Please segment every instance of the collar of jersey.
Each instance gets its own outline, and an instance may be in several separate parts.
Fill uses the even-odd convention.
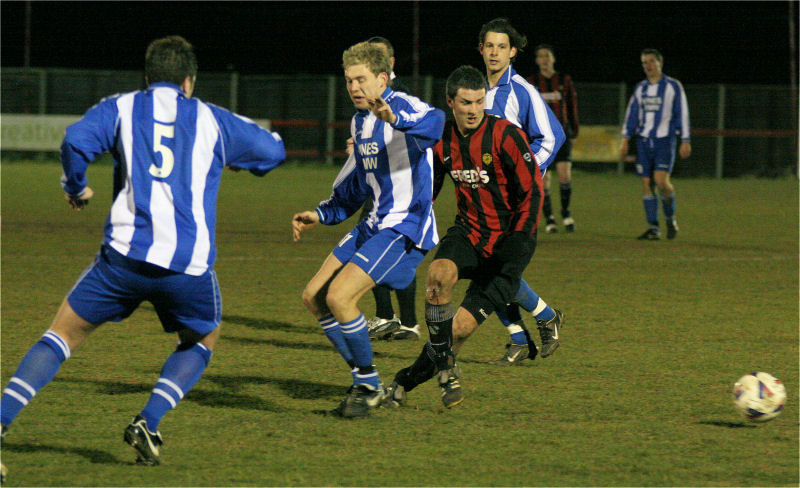
[[[156,88],[170,88],[176,91],[181,95],[185,95],[181,88],[177,85],[173,83],[167,82],[157,82],[149,85],[147,89],[152,90]]]
[[[511,79],[516,73],[513,68],[513,65],[510,63],[506,71],[502,74],[497,83],[495,87],[500,85],[511,84]],[[488,79],[487,82],[487,91],[491,89],[488,84]]]

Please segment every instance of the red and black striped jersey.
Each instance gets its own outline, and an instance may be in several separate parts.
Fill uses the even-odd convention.
[[[547,78],[540,73],[535,74],[527,79],[528,82],[535,86],[565,129],[569,130],[568,137],[572,138],[577,137],[579,129],[579,123],[577,101],[577,97],[573,82],[569,75],[555,72],[552,77]]]
[[[454,121],[447,121],[442,138],[434,148],[434,199],[442,188],[445,175],[449,174],[455,185],[457,205],[456,225],[462,226],[467,230],[470,241],[487,257],[493,254],[496,244],[501,237],[512,232],[523,232],[532,238],[538,225],[539,213],[543,199],[541,172],[531,152],[525,133],[509,122],[486,113],[484,119],[476,129],[462,137]]]

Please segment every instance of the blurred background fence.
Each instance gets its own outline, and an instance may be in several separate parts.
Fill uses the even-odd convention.
[[[797,172],[798,160],[796,93],[787,85],[685,85],[691,114],[693,154],[688,161],[676,160],[675,174],[679,176],[733,177],[742,175],[779,176]],[[236,73],[200,73],[195,93],[197,97],[255,119],[262,119],[283,136],[290,159],[319,161],[329,164],[343,160],[345,140],[349,137],[349,121],[353,111],[342,76],[280,75],[240,75]],[[8,122],[13,114],[64,115],[79,116],[104,96],[140,89],[144,86],[142,71],[124,71],[2,68],[0,110]],[[573,155],[577,164],[612,163],[618,172],[626,170],[614,154],[625,109],[634,84],[576,83],[581,130]],[[445,80],[422,76],[415,92],[423,99],[447,111],[444,95]],[[12,139],[12,124],[0,122],[3,135],[0,146],[5,151],[9,146],[1,143]],[[409,86],[409,79],[402,79]]]

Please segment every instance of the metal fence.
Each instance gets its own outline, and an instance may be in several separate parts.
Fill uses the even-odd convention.
[[[688,161],[676,160],[675,174],[690,176],[737,176],[741,175],[776,176],[796,172],[798,161],[797,128],[798,117],[791,86],[735,85],[685,85],[691,113],[693,154]],[[349,133],[349,121],[353,111],[342,76],[280,75],[243,75],[231,73],[200,73],[194,96],[253,118],[270,120],[283,137],[288,151],[296,158],[317,159],[331,163],[339,158]],[[104,96],[144,88],[143,73],[139,71],[118,71],[2,68],[0,106],[2,113],[55,114],[81,114]],[[621,125],[626,104],[634,85],[622,83],[612,84],[577,82],[577,87],[581,125]],[[426,101],[445,109],[444,79],[420,78],[418,93]]]

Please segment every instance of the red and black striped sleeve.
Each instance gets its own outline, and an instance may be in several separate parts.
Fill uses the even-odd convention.
[[[512,124],[508,124],[503,130],[502,144],[500,150],[500,157],[509,182],[509,197],[516,206],[511,208],[512,213],[509,232],[522,232],[531,237],[538,226],[539,215],[544,196],[540,170],[532,154],[524,133]]]
[[[579,128],[579,122],[577,100],[577,96],[573,81],[570,76],[565,74],[564,77],[564,102],[566,106],[566,114],[571,132],[570,136],[574,138],[578,136]]]
[[[441,140],[436,143],[433,149],[433,168],[434,172],[432,200],[435,200],[442,188],[447,171],[443,162],[443,141]]]

